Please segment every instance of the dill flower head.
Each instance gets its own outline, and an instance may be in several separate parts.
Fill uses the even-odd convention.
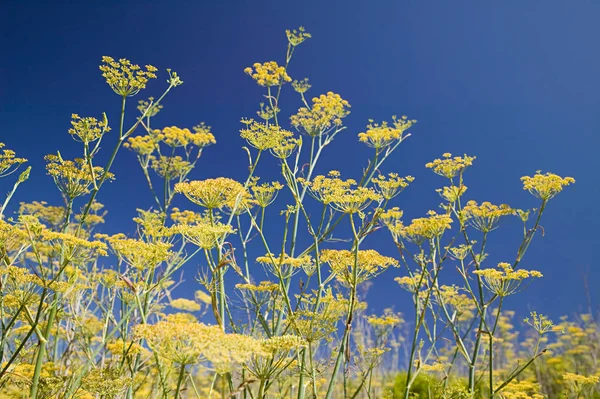
[[[367,208],[372,201],[380,201],[382,196],[370,188],[362,187],[356,187],[357,183],[354,179],[343,180],[339,178],[340,174],[336,171],[330,171],[328,176],[317,176],[310,182],[301,179],[300,182],[309,188],[312,195],[319,201],[326,205],[330,205],[334,209],[344,213],[357,213]]]
[[[485,286],[496,295],[504,297],[513,294],[518,291],[525,280],[532,278],[540,278],[543,276],[539,271],[533,270],[529,271],[521,269],[515,271],[509,263],[502,262],[498,264],[498,268],[494,269],[490,268],[488,269],[476,270],[472,273],[476,274],[482,278]]]
[[[294,274],[301,269],[308,270],[312,269],[314,266],[313,258],[308,255],[297,257],[291,257],[284,253],[277,255],[269,253],[264,256],[258,257],[256,261],[266,266],[275,274],[280,274],[286,278]]]
[[[331,92],[312,99],[312,108],[301,107],[296,114],[290,117],[291,125],[300,132],[308,135],[314,137],[330,133],[334,128],[339,128],[342,124],[342,119],[346,117],[349,113],[350,104],[339,95]]]
[[[592,386],[596,384],[600,381],[600,377],[596,375],[586,376],[573,373],[567,372],[562,375],[563,380],[568,383],[575,386],[578,391],[580,386]]]
[[[107,132],[111,130],[109,126],[105,114],[102,122],[93,117],[83,117],[83,118],[76,114],[72,114],[71,127],[68,131],[73,138],[78,137],[81,142],[86,143],[92,142],[103,136]]]
[[[125,391],[132,383],[132,379],[122,376],[122,372],[117,368],[111,368],[107,367],[105,368],[92,369],[86,373],[81,382],[81,388],[87,391],[87,392],[109,398],[113,398],[117,397]]]
[[[448,187],[444,187],[441,189],[435,189],[443,199],[450,203],[456,202],[467,190],[467,186],[461,184],[460,186],[453,185]]]
[[[248,67],[244,69],[244,72],[250,76],[261,86],[278,86],[292,81],[291,77],[287,73],[285,67],[278,65],[275,61],[253,64],[253,67]]]
[[[279,285],[270,281],[262,281],[257,285],[250,283],[246,283],[236,284],[236,288],[240,290],[245,290],[257,293],[267,292],[268,293],[274,293],[279,291]]]
[[[18,213],[21,215],[32,215],[37,217],[41,221],[46,223],[54,228],[58,228],[63,224],[66,213],[66,208],[62,206],[50,206],[44,201],[34,201],[30,203],[21,202]]]
[[[469,166],[471,166],[476,157],[473,157],[465,155],[462,157],[457,156],[452,158],[452,154],[448,153],[444,153],[442,159],[436,159],[431,162],[426,164],[426,168],[430,168],[437,174],[447,178],[451,179],[456,176],[463,173],[465,169]]]
[[[15,152],[9,149],[3,149],[5,144],[0,142],[0,149],[4,150],[0,153],[0,178],[8,175],[14,172],[19,166],[27,161],[27,159],[21,158],[17,158]]]
[[[465,294],[461,292],[465,290],[455,285],[449,286],[445,285],[441,285],[439,291],[439,300],[443,302],[445,305],[450,306],[455,310],[457,315],[461,315],[465,314],[472,315],[471,311],[472,312],[475,308],[475,304],[471,298]]]
[[[383,198],[387,200],[390,200],[399,194],[405,188],[414,181],[414,177],[411,176],[401,177],[396,173],[391,173],[386,177],[381,175],[372,179],[372,181],[378,188],[378,190]]]
[[[105,238],[118,256],[127,264],[136,269],[141,270],[154,269],[161,263],[171,258],[173,254],[170,250],[172,244],[161,242],[146,242],[134,239],[127,238],[122,234],[116,234],[118,235],[108,236],[99,235],[99,237]]]
[[[151,162],[151,168],[161,177],[169,181],[178,178],[183,178],[193,169],[193,165],[189,162],[185,160],[180,156],[166,156],[162,155],[157,158],[153,156],[149,158]]]
[[[402,318],[400,313],[395,314],[388,311],[382,316],[371,315],[366,317],[366,322],[377,330],[385,330],[390,328],[394,328],[404,321]]]
[[[137,108],[141,114],[147,117],[152,117],[156,115],[163,109],[163,105],[158,103],[154,103],[154,97],[149,97],[148,100],[139,100]]]
[[[152,132],[152,133],[144,135],[129,137],[127,141],[122,145],[126,148],[130,149],[135,152],[140,156],[148,156],[158,149],[160,138],[156,133]]]
[[[267,150],[271,150],[280,146],[288,140],[293,137],[293,133],[281,128],[282,127],[272,124],[266,124],[252,120],[243,119],[242,122],[246,127],[240,130],[240,136],[246,140],[251,146],[261,151]]]
[[[534,328],[540,335],[544,334],[549,331],[553,331],[555,326],[553,322],[546,316],[542,314],[538,314],[536,311],[530,312],[530,317],[525,318],[523,321],[527,324]]]
[[[359,250],[356,260],[355,255],[352,251],[346,250],[322,250],[320,256],[321,261],[330,265],[332,272],[341,283],[347,286],[355,286],[380,274],[390,266],[397,266],[398,262],[393,258],[384,256],[373,250]]]
[[[221,208],[227,205],[232,208],[236,203],[240,202],[243,196],[248,195],[242,184],[229,178],[220,177],[213,179],[208,179],[200,181],[194,181],[178,183],[175,186],[175,192],[184,194],[189,200],[196,204],[209,209]]]
[[[387,228],[393,237],[394,241],[398,241],[401,232],[404,228],[404,225],[401,219],[403,215],[403,211],[397,207],[393,207],[382,212],[378,217]]]
[[[378,150],[387,147],[395,141],[401,141],[406,137],[402,134],[413,125],[417,120],[408,120],[407,116],[402,116],[399,120],[395,115],[392,118],[392,126],[388,125],[388,121],[384,121],[380,124],[376,123],[372,120],[369,120],[366,132],[358,133],[359,141],[364,143],[368,146]]]
[[[135,338],[144,338],[150,348],[160,356],[179,364],[186,365],[208,363],[218,372],[222,373],[230,370],[234,363],[243,363],[249,360],[253,353],[263,353],[261,342],[248,336],[237,334],[227,334],[219,327],[191,321],[172,314],[164,320],[152,325],[146,324],[136,326],[134,333]]]
[[[555,196],[562,191],[565,186],[575,183],[575,180],[571,177],[564,177],[564,178],[552,173],[547,173],[543,174],[538,170],[533,177],[527,176],[522,177],[521,180],[523,183],[524,190],[528,191],[535,196],[545,201],[547,201]]]
[[[265,208],[273,202],[276,198],[278,193],[283,187],[279,182],[257,184],[258,178],[257,178],[252,181],[250,188],[252,193],[252,197],[261,208]]]
[[[496,228],[500,217],[510,215],[515,215],[516,211],[505,204],[497,205],[492,204],[489,202],[483,202],[479,204],[475,201],[471,200],[463,207],[461,216],[466,220],[470,221],[471,225],[478,230],[484,232],[488,232]]]
[[[201,310],[201,308],[200,304],[195,301],[184,298],[179,298],[171,300],[170,305],[172,307],[176,309],[183,310],[183,311],[194,312]]]
[[[167,146],[174,147],[185,147],[191,144],[201,148],[216,143],[215,137],[210,131],[211,127],[202,123],[193,128],[194,132],[193,134],[189,129],[176,127],[177,126],[166,127],[161,130],[155,130],[154,133],[158,139],[165,143]]]
[[[61,253],[65,260],[68,260],[74,263],[82,263],[90,260],[97,256],[107,256],[107,247],[105,243],[98,241],[91,241],[81,238],[69,233],[56,232],[48,230],[42,230],[40,239],[46,244],[52,246],[57,253]]]
[[[292,85],[293,89],[298,93],[302,94],[306,92],[312,87],[309,83],[308,78],[305,78],[299,81],[295,79],[292,83]]]
[[[108,179],[114,179],[114,174],[105,172],[103,168],[98,166],[93,167],[93,172],[83,159],[77,158],[73,160],[65,160],[59,155],[50,154],[45,156],[47,173],[52,177],[59,190],[67,197],[71,199],[78,197],[89,192],[89,188],[95,181],[99,181],[106,177]]]
[[[102,71],[102,75],[113,91],[123,97],[136,95],[141,90],[145,88],[148,81],[156,77],[155,73],[158,69],[150,65],[146,65],[144,71],[139,65],[133,64],[128,60],[123,58],[116,61],[112,58],[107,56],[102,56],[102,64],[98,67]]]
[[[206,217],[197,218],[193,223],[182,223],[174,225],[172,229],[175,233],[180,234],[185,238],[185,240],[203,249],[211,249],[216,247],[220,241],[224,239],[228,235],[234,233],[235,231],[231,225],[225,224],[215,220],[211,221]]]
[[[428,211],[428,217],[413,219],[410,225],[403,228],[400,232],[401,236],[408,239],[413,242],[419,244],[426,240],[428,240],[442,235],[446,229],[451,229],[452,218],[450,216],[443,214],[438,214],[434,211]]]
[[[297,46],[302,43],[307,39],[312,37],[310,33],[306,32],[304,27],[300,26],[298,29],[288,30],[285,31],[289,44],[294,47]]]

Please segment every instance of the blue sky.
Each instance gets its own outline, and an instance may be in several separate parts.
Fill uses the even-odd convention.
[[[466,174],[467,198],[508,204],[520,208],[537,207],[537,200],[522,190],[519,178],[542,170],[575,177],[578,182],[551,201],[542,224],[546,234],[537,236],[522,265],[540,270],[546,275],[508,303],[508,307],[526,306],[555,317],[587,309],[582,276],[588,274],[594,308],[599,303],[595,287],[600,280],[596,258],[600,159],[597,155],[600,126],[600,53],[598,49],[600,1],[491,1],[309,1],[115,2],[11,2],[0,10],[0,140],[31,161],[33,175],[17,199],[27,201],[44,199],[57,205],[61,198],[44,171],[43,155],[59,150],[67,157],[79,156],[80,149],[67,133],[71,113],[99,116],[105,110],[114,126],[118,121],[119,99],[105,84],[97,68],[102,54],[159,67],[164,73],[140,96],[159,95],[163,87],[165,67],[178,71],[185,83],[170,95],[154,125],[190,127],[203,120],[211,126],[219,144],[207,149],[192,179],[222,176],[242,178],[247,164],[239,132],[239,118],[253,116],[263,93],[242,71],[254,62],[283,61],[286,42],[284,30],[304,25],[314,37],[299,48],[288,73],[295,78],[309,77],[313,86],[308,96],[334,91],[352,103],[347,130],[327,150],[320,172],[340,168],[346,177],[358,176],[372,151],[356,141],[369,118],[380,120],[403,114],[420,121],[411,129],[412,135],[382,170],[415,176],[417,181],[396,200],[408,219],[421,216],[440,202],[434,190],[445,183],[423,165],[445,152],[478,156],[474,167]],[[105,186],[98,199],[109,209],[106,231],[133,231],[134,209],[153,205],[133,153],[123,150],[115,164],[116,181]],[[395,269],[377,280],[368,300],[375,310],[392,305],[402,312],[410,300],[391,279],[402,273]],[[519,222],[509,220],[492,238],[492,259],[512,261],[518,245]],[[285,113],[292,113],[300,104],[288,86],[281,103]],[[195,288],[193,263],[186,272],[190,292]],[[392,248],[380,243],[389,238],[381,233],[376,246],[393,255]],[[264,164],[258,174],[268,178],[274,164]],[[8,182],[1,182],[0,190],[8,191]],[[180,200],[177,205],[192,208],[191,204]],[[112,145],[108,137],[104,157]]]

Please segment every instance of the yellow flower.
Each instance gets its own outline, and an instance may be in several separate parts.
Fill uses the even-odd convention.
[[[185,160],[180,156],[174,156],[172,157],[162,155],[158,158],[151,156],[150,158],[152,169],[161,177],[167,180],[172,180],[178,178],[182,179],[193,169],[193,165],[189,162]]]
[[[350,108],[350,104],[339,95],[329,91],[327,94],[312,99],[313,104],[311,109],[303,107],[299,109],[297,114],[291,116],[290,121],[292,125],[300,132],[308,135],[314,137],[330,133],[333,129],[338,128],[342,125],[342,120],[350,113],[347,108]]]
[[[197,302],[184,298],[177,298],[179,299],[174,299],[170,301],[170,306],[176,309],[192,312],[198,311],[202,308],[201,307]]]
[[[257,183],[258,179],[254,179],[250,187],[253,197],[256,202],[260,207],[265,208],[269,205],[276,199],[278,191],[282,189],[283,187],[279,182],[265,183],[258,185]]]
[[[72,119],[71,123],[72,127],[68,131],[72,136],[76,136],[84,143],[90,143],[102,137],[106,132],[111,131],[105,116],[102,122],[92,117],[86,117],[82,118],[76,114],[72,114]]]
[[[383,121],[381,124],[375,123],[370,119],[366,132],[358,133],[359,141],[369,146],[378,150],[387,147],[395,141],[401,141],[406,137],[402,134],[413,125],[417,120],[408,120],[406,116],[402,116],[399,120],[396,116],[392,116],[392,126],[389,126],[387,121]]]
[[[246,128],[240,130],[240,136],[248,142],[248,144],[261,151],[274,149],[280,146],[288,140],[293,137],[293,133],[281,128],[282,127],[272,124],[268,125],[249,119],[251,120],[241,120],[246,126]]]
[[[383,197],[370,188],[362,187],[356,187],[356,181],[352,179],[344,180],[340,180],[338,171],[332,171],[326,176],[317,176],[310,182],[300,179],[299,181],[310,189],[310,193],[319,201],[326,205],[331,205],[334,209],[344,213],[355,213],[360,212],[366,208],[373,201],[379,201]]]
[[[542,174],[539,170],[533,177],[525,176],[521,178],[524,189],[529,191],[530,193],[544,201],[546,201],[552,198],[562,191],[563,187],[575,183],[575,180],[571,177],[567,177],[563,178],[555,174],[551,173]]]
[[[436,159],[432,162],[426,164],[426,167],[432,169],[437,174],[446,177],[450,179],[460,174],[469,166],[471,166],[476,157],[473,157],[465,155],[462,157],[456,157],[452,158],[452,154],[448,153],[444,153],[442,159]]]
[[[161,263],[171,258],[174,254],[169,250],[172,245],[168,243],[159,242],[151,243],[133,239],[126,238],[123,234],[118,234],[110,237],[106,236],[100,236],[106,239],[117,255],[127,264],[139,270],[154,269]]]
[[[305,78],[299,81],[295,80],[292,82],[292,86],[296,92],[302,94],[306,92],[312,87],[308,82],[308,78]]]
[[[77,158],[73,161],[68,160],[64,160],[59,156],[50,154],[45,156],[47,173],[53,178],[56,185],[65,196],[72,199],[87,193],[90,186],[96,181],[100,181],[106,174],[106,179],[110,179],[114,178],[114,174],[105,172],[103,168],[96,166],[91,170],[84,160]]]
[[[412,176],[401,177],[396,173],[389,173],[387,179],[385,176],[381,175],[378,177],[372,179],[372,181],[379,189],[379,191],[383,198],[387,200],[390,200],[399,194],[405,188],[415,180]]]
[[[290,30],[286,30],[286,35],[288,39],[289,44],[294,47],[297,46],[302,43],[307,39],[312,37],[311,34],[306,32],[304,27],[300,26],[296,31],[296,29]]]
[[[0,177],[4,177],[14,172],[19,166],[28,161],[23,158],[17,158],[14,151],[6,149],[3,149],[0,155]],[[0,143],[0,149],[5,147],[5,143]]]
[[[354,252],[347,250],[322,250],[320,256],[321,262],[329,264],[338,281],[348,286],[355,286],[382,273],[390,266],[396,266],[399,264],[395,259],[381,255],[376,250],[359,250],[356,261]]]
[[[502,262],[498,264],[498,269],[487,269],[477,270],[473,272],[483,278],[484,285],[492,292],[500,296],[505,296],[513,294],[517,291],[526,279],[533,278],[541,278],[542,274],[538,271],[533,270],[529,271],[521,269],[515,271],[510,264]]]
[[[541,314],[537,314],[537,312],[533,311],[530,313],[530,317],[524,319],[524,322],[532,327],[540,334],[544,334],[549,331],[552,331],[555,327],[553,322],[546,316]]]
[[[253,68],[249,67],[244,69],[244,72],[249,75],[261,86],[278,86],[283,84],[286,82],[291,82],[292,80],[287,73],[285,67],[279,65],[273,61],[262,63],[254,63]]]
[[[139,100],[137,108],[141,114],[147,117],[152,117],[156,115],[163,109],[163,105],[154,102],[154,97],[149,97],[148,100]]]
[[[475,228],[483,232],[488,232],[496,228],[500,217],[508,215],[514,215],[516,211],[505,204],[499,205],[494,205],[489,202],[482,202],[479,206],[476,201],[471,200],[463,207],[461,216],[465,219],[470,221],[471,225]]]
[[[102,72],[102,75],[113,91],[123,97],[136,95],[140,90],[145,88],[148,81],[156,77],[155,73],[157,69],[150,65],[146,65],[143,71],[138,65],[132,64],[128,59],[119,59],[117,63],[113,58],[106,56],[102,56],[102,64],[99,68]]]
[[[175,184],[175,192],[184,194],[188,199],[196,204],[209,209],[221,208],[227,205],[231,208],[237,204],[239,208],[242,199],[247,193],[242,184],[229,178],[220,178],[201,180],[203,181],[194,181],[179,183]]]
[[[449,216],[444,214],[440,215],[433,211],[428,211],[428,217],[424,218],[413,219],[410,225],[407,226],[400,230],[400,235],[418,244],[422,243],[424,240],[428,240],[442,235],[446,229],[451,229],[452,218]]]
[[[232,226],[215,221],[211,221],[207,218],[202,218],[197,220],[192,224],[178,224],[173,226],[172,229],[175,233],[181,234],[186,240],[203,249],[211,249],[216,247],[218,243],[226,237],[226,236],[235,232]]]

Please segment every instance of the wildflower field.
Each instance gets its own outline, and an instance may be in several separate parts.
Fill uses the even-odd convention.
[[[64,135],[78,142],[79,154],[63,153],[59,147],[50,149],[45,159],[47,179],[52,180],[63,202],[21,201],[19,195],[31,175],[27,155],[0,144],[0,186],[8,195],[0,199],[0,398],[236,398],[240,399],[309,398],[600,398],[600,347],[598,323],[590,313],[555,320],[534,311],[523,321],[505,303],[507,297],[518,296],[532,284],[544,284],[543,271],[529,267],[537,262],[527,254],[531,243],[546,234],[541,225],[556,196],[567,196],[575,178],[544,171],[526,174],[516,183],[533,196],[523,207],[473,199],[468,191],[470,170],[478,167],[475,155],[443,153],[425,165],[407,165],[405,170],[390,170],[388,163],[419,129],[417,121],[401,114],[382,120],[367,120],[361,133],[346,129],[345,119],[352,110],[350,102],[325,87],[312,87],[308,79],[290,77],[288,68],[314,39],[303,27],[285,32],[287,47],[274,50],[273,61],[252,63],[243,71],[255,84],[255,93],[243,93],[258,109],[254,116],[241,118],[239,132],[246,146],[226,149],[248,160],[243,180],[225,176],[197,179],[203,153],[230,146],[206,123],[188,127],[155,119],[186,79],[174,70],[163,70],[123,58],[102,57],[97,72],[89,71],[89,79],[102,78],[121,109],[121,114],[73,115]],[[113,211],[97,201],[106,185],[128,172],[144,177],[152,207],[130,215],[137,227],[135,234],[103,232],[104,218]],[[426,168],[438,188],[439,201],[429,204],[431,211],[411,220],[404,217],[403,197],[417,181],[406,172]],[[323,170],[322,161],[331,155],[333,141],[356,140],[369,148],[371,158],[360,160],[363,174],[355,176],[341,170]],[[382,278],[395,279],[396,292],[387,293],[388,307],[379,313],[370,312],[368,288]],[[496,233],[510,218],[522,226],[511,231],[519,245],[491,254]],[[182,289],[180,278],[183,267],[194,270],[195,293]],[[134,171],[114,169],[114,160],[123,157],[137,158],[139,169]],[[261,179],[259,171],[266,168],[279,174],[278,180]],[[295,102],[282,101],[281,91],[295,92]],[[372,249],[385,241],[389,252]],[[491,263],[489,255],[504,261]]]

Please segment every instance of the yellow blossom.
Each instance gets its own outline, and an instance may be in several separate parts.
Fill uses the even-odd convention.
[[[575,183],[575,180],[571,177],[567,177],[563,178],[555,174],[551,173],[542,174],[539,170],[533,177],[527,176],[522,177],[521,179],[524,189],[528,191],[535,196],[545,201],[546,201],[552,198],[562,191],[563,187]]]
[[[304,27],[300,26],[296,31],[296,29],[290,30],[286,30],[286,35],[288,39],[289,44],[294,47],[297,46],[302,43],[307,39],[312,37],[310,33],[306,32]]]
[[[249,75],[261,86],[278,86],[287,82],[291,82],[292,80],[287,73],[285,67],[279,65],[273,61],[262,63],[256,63],[251,67],[244,68],[244,72]]]
[[[392,125],[390,126],[387,121],[384,121],[380,124],[376,123],[372,120],[369,120],[366,132],[362,132],[358,134],[359,140],[369,146],[378,150],[387,147],[395,141],[401,141],[406,137],[402,134],[416,122],[416,120],[408,120],[407,116],[402,116],[399,120],[395,115],[392,118]]]
[[[293,133],[281,128],[282,127],[272,124],[265,124],[251,120],[241,120],[247,126],[240,131],[240,136],[246,140],[249,144],[260,151],[269,150],[276,148],[284,143],[288,140],[293,137]]]
[[[465,155],[462,157],[452,157],[452,154],[448,153],[444,153],[442,159],[436,159],[432,162],[426,164],[426,167],[432,169],[437,174],[446,177],[450,179],[460,174],[469,166],[471,166],[476,157],[473,157]]]
[[[498,264],[498,269],[487,269],[477,270],[472,272],[482,277],[485,286],[492,292],[500,296],[505,296],[513,294],[517,291],[526,279],[533,278],[541,278],[542,274],[538,271],[534,270],[529,271],[521,269],[515,271],[510,264],[502,262]]]
[[[140,90],[145,88],[148,81],[156,77],[155,73],[157,69],[150,65],[146,65],[144,70],[138,65],[132,63],[128,60],[123,58],[116,61],[112,58],[107,56],[102,56],[102,64],[99,68],[103,73],[101,74],[106,80],[110,87],[118,94],[123,97],[136,95]]]
[[[497,227],[497,223],[500,217],[508,215],[514,215],[515,211],[506,204],[498,205],[491,204],[490,202],[482,202],[479,206],[476,201],[471,200],[463,207],[461,216],[470,222],[473,227],[483,232],[489,232]]]
[[[115,176],[111,173],[106,173],[102,167],[95,166],[91,171],[85,160],[77,158],[73,161],[67,160],[63,160],[60,155],[46,155],[45,159],[47,162],[46,168],[48,173],[54,180],[56,185],[65,196],[72,199],[82,195],[88,193],[90,187],[95,181],[99,181],[104,178],[111,179]]]
[[[327,94],[312,99],[312,108],[301,107],[296,114],[290,117],[291,124],[300,132],[308,135],[314,137],[330,133],[333,129],[338,128],[342,125],[342,119],[346,117],[349,113],[350,104],[339,95],[329,91]]]
[[[241,200],[243,196],[248,194],[241,183],[228,178],[220,178],[201,180],[203,181],[194,181],[179,183],[175,184],[175,192],[184,194],[189,200],[199,205],[209,209],[221,208],[227,205],[232,207]]]
[[[355,286],[378,275],[384,271],[390,266],[397,266],[398,262],[393,258],[380,255],[376,250],[359,250],[356,259],[354,252],[347,250],[322,250],[320,256],[321,262],[329,264],[338,281],[348,286]]]
[[[2,151],[0,154],[0,177],[6,176],[14,172],[19,166],[28,161],[23,158],[17,158],[14,151],[8,149],[2,149],[6,146],[4,143],[0,143],[0,148]]]
[[[396,173],[389,173],[387,177],[381,175],[372,179],[372,182],[377,186],[382,197],[387,200],[390,200],[399,194],[405,188],[415,180],[412,176],[401,177]]]
[[[406,226],[400,231],[400,235],[418,244],[423,242],[423,240],[428,240],[442,235],[445,230],[451,228],[452,218],[449,216],[444,214],[440,215],[433,211],[428,211],[428,217],[413,219],[410,225]]]
[[[192,312],[198,311],[202,308],[201,307],[197,302],[184,298],[179,298],[171,300],[170,305],[172,307],[180,310]]]

